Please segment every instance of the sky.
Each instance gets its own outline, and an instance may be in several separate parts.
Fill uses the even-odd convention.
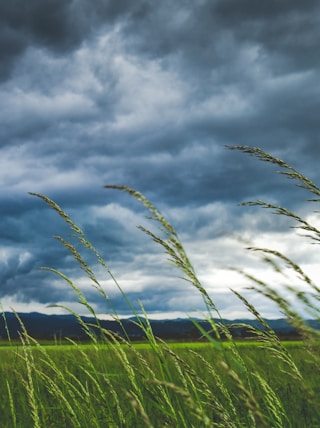
[[[24,312],[65,313],[64,309],[49,306],[55,304],[65,306],[80,313],[87,313],[70,286],[58,275],[41,267],[57,269],[74,281],[98,314],[107,316],[111,309],[67,249],[54,235],[72,241],[95,272],[119,316],[133,314],[112,278],[87,249],[82,252],[69,227],[42,199],[32,196],[29,192],[44,194],[56,202],[82,230],[104,259],[113,275],[136,309],[140,301],[151,319],[201,315],[205,309],[201,295],[168,260],[164,250],[136,227],[142,225],[161,235],[161,231],[146,218],[148,211],[127,193],[103,187],[107,185],[125,185],[140,192],[153,203],[175,228],[201,282],[224,317],[231,319],[247,315],[247,309],[229,289],[241,290],[265,317],[279,317],[279,311],[271,302],[247,288],[252,284],[235,270],[242,270],[265,280],[277,289],[286,283],[303,288],[298,278],[286,270],[287,278],[274,272],[257,254],[247,250],[248,246],[265,247],[281,251],[297,263],[316,281],[319,269],[316,247],[291,226],[296,224],[263,208],[240,206],[240,202],[260,199],[283,206],[303,216],[316,226],[319,222],[316,206],[306,201],[311,196],[278,172],[280,168],[225,146],[238,145],[257,147],[284,160],[316,183],[320,182],[319,162],[320,152],[320,82],[319,75],[320,5],[318,1],[276,0],[199,0],[195,1],[107,0],[17,0],[0,3],[0,300],[4,309]]]

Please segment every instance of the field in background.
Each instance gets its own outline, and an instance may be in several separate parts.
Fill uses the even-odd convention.
[[[210,343],[174,343],[158,345],[156,351],[151,344],[119,345],[122,351],[107,344],[65,345],[31,343],[23,346],[14,344],[10,347],[0,347],[0,400],[1,427],[33,427],[35,421],[32,412],[32,402],[37,403],[39,426],[71,427],[76,426],[140,427],[145,426],[184,426],[164,406],[160,392],[161,387],[166,389],[166,398],[183,417],[186,426],[206,426],[199,406],[199,416],[193,408],[201,397],[202,406],[206,405],[206,415],[209,419],[207,426],[214,426],[213,421],[219,422],[219,407],[215,401],[220,399],[225,406],[229,396],[234,406],[238,421],[234,420],[235,426],[251,426],[250,413],[242,401],[250,400],[250,387],[257,404],[251,403],[253,413],[259,411],[254,408],[259,402],[259,410],[266,415],[265,403],[267,391],[263,391],[258,383],[246,383],[245,367],[267,380],[269,387],[275,391],[283,407],[283,414],[290,415],[290,421],[283,416],[278,426],[316,427],[319,420],[319,413],[315,411],[320,398],[320,386],[314,374],[312,357],[301,342],[289,342],[286,347],[305,380],[305,388],[301,386],[301,382],[286,373],[288,367],[257,342],[252,343],[242,342],[236,343],[240,350],[243,366],[239,362],[229,344],[218,350]],[[197,398],[196,387],[209,388],[209,393]],[[144,419],[142,408],[149,413],[148,420]],[[143,403],[139,399],[138,389],[143,393]],[[161,383],[165,371],[166,383]],[[219,382],[223,382],[224,388],[219,388]],[[32,399],[30,387],[34,389]],[[133,407],[133,396],[137,400]],[[211,398],[212,402],[203,403]]]

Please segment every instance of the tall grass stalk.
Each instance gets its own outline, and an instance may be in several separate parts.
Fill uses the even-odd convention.
[[[6,333],[6,337],[10,344],[11,344],[11,337],[9,329],[7,320],[6,315],[1,302],[0,303],[0,308],[4,322],[5,331]]]

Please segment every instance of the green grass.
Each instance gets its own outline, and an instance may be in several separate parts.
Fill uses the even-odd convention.
[[[311,428],[320,426],[319,349],[319,332],[309,327],[288,300],[283,298],[277,288],[260,279],[241,272],[250,282],[254,290],[276,303],[288,320],[298,331],[303,340],[289,344],[281,341],[253,305],[237,292],[233,291],[247,311],[263,325],[263,329],[249,328],[256,341],[235,342],[225,324],[212,320],[220,317],[219,309],[200,281],[174,228],[142,194],[123,186],[105,186],[114,189],[124,191],[144,205],[157,228],[153,230],[140,226],[141,231],[162,247],[169,258],[202,297],[207,309],[207,318],[212,328],[212,334],[208,334],[195,322],[206,343],[166,343],[154,336],[147,315],[141,305],[141,319],[96,248],[87,239],[83,232],[57,204],[44,195],[35,194],[60,215],[71,228],[72,236],[68,241],[61,236],[56,237],[77,262],[96,291],[104,298],[121,330],[121,320],[92,268],[86,262],[81,250],[92,253],[107,276],[111,278],[131,311],[146,339],[146,343],[132,344],[124,329],[122,336],[117,336],[102,328],[92,306],[83,293],[67,276],[51,267],[44,269],[59,276],[74,292],[79,302],[94,319],[99,332],[99,337],[91,331],[93,326],[85,323],[78,315],[67,308],[80,322],[91,344],[83,345],[71,341],[58,345],[38,342],[29,336],[22,323],[21,342],[19,346],[9,339],[9,346],[0,347],[0,427],[112,427],[161,427],[280,428],[284,427]],[[249,248],[262,255],[265,263],[281,272],[285,266],[299,277],[304,286],[303,292],[287,284],[285,288],[313,318],[319,320],[319,305],[320,289],[295,262],[279,252],[266,248]],[[312,204],[320,201],[320,190],[317,186],[289,165],[257,148],[237,146],[230,148],[255,156],[260,160],[278,165],[280,172],[313,195]],[[246,203],[259,206],[290,218],[315,242],[320,241],[320,231],[296,214],[278,206],[261,201]]]
[[[32,348],[34,398],[38,404],[39,426],[104,426],[107,419],[109,426],[143,426],[143,419],[137,405],[133,406],[127,393],[134,395],[135,384],[143,393],[143,401],[136,400],[150,416],[150,426],[205,426],[203,411],[204,400],[208,400],[205,414],[210,420],[209,426],[213,426],[214,419],[221,427],[225,422],[219,420],[219,401],[226,406],[224,390],[218,385],[221,381],[231,397],[237,415],[229,418],[240,426],[252,426],[250,413],[243,405],[243,398],[239,393],[240,386],[250,387],[244,380],[244,369],[234,357],[233,350],[226,346],[226,351],[217,351],[209,343],[172,343],[168,349],[165,345],[160,345],[157,354],[149,344],[139,344],[132,347],[121,345],[127,360],[119,359],[116,350],[105,344],[95,346],[91,345],[48,345]],[[282,402],[284,414],[290,414],[291,425],[282,418],[279,426],[315,426],[319,415],[315,411],[319,396],[318,379],[314,376],[313,361],[307,358],[304,344],[290,344],[290,354],[297,364],[305,380],[305,386],[282,371],[287,368],[256,344],[241,343],[241,356],[245,364],[257,375],[263,376]],[[22,347],[7,347],[1,351],[0,368],[0,397],[8,397],[7,381],[9,382],[17,427],[35,426],[29,407],[27,364]],[[269,422],[268,407],[261,396],[261,384],[252,377],[250,388],[259,402],[261,412],[266,415],[266,427]],[[0,404],[1,418],[0,426],[9,427],[13,421],[8,400],[2,399]],[[170,403],[184,415],[173,415],[170,409],[165,409]],[[241,374],[244,385],[238,384],[234,377],[235,373]],[[135,377],[128,376],[128,367],[124,367],[124,363],[139,375]],[[195,414],[195,408],[200,409],[200,415]],[[245,400],[250,398],[249,388]],[[255,403],[250,404],[256,413]],[[166,381],[161,380],[166,371]],[[160,395],[161,386],[166,390]],[[117,401],[121,409],[116,410]],[[309,397],[305,392],[305,387],[309,392]],[[75,410],[77,418],[72,414]],[[228,367],[222,366],[223,361]],[[121,413],[124,419],[121,423]]]

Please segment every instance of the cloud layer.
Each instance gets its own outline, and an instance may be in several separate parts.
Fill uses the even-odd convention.
[[[319,31],[319,2],[273,1],[255,3],[245,0],[203,0],[190,4],[177,0],[172,2],[79,0],[18,2],[0,5],[0,212],[0,299],[4,304],[27,310],[45,310],[46,305],[55,303],[73,306],[76,299],[72,291],[52,274],[37,269],[41,266],[51,266],[71,276],[87,294],[99,313],[109,310],[63,246],[52,235],[68,236],[68,228],[55,212],[27,192],[44,193],[61,205],[80,226],[100,251],[123,288],[134,302],[141,300],[150,314],[190,312],[204,309],[196,290],[178,278],[180,274],[166,263],[166,255],[135,226],[147,223],[145,209],[127,195],[103,188],[103,184],[123,184],[141,191],[165,214],[178,231],[204,284],[214,296],[226,316],[237,316],[241,311],[239,303],[231,299],[228,288],[244,285],[244,280],[226,268],[235,265],[263,274],[265,268],[248,256],[238,238],[287,251],[311,273],[315,273],[314,247],[295,240],[289,228],[293,224],[262,210],[237,206],[242,200],[264,199],[309,216],[304,202],[308,195],[277,174],[277,169],[238,152],[226,150],[226,145],[257,146],[287,161],[314,181],[319,182],[318,160],[320,155],[318,110],[320,106],[318,41]],[[128,309],[110,278],[97,266],[98,273],[120,314],[126,314]],[[277,313],[261,301],[261,308],[269,315]],[[89,262],[96,266],[93,256],[86,253]]]

